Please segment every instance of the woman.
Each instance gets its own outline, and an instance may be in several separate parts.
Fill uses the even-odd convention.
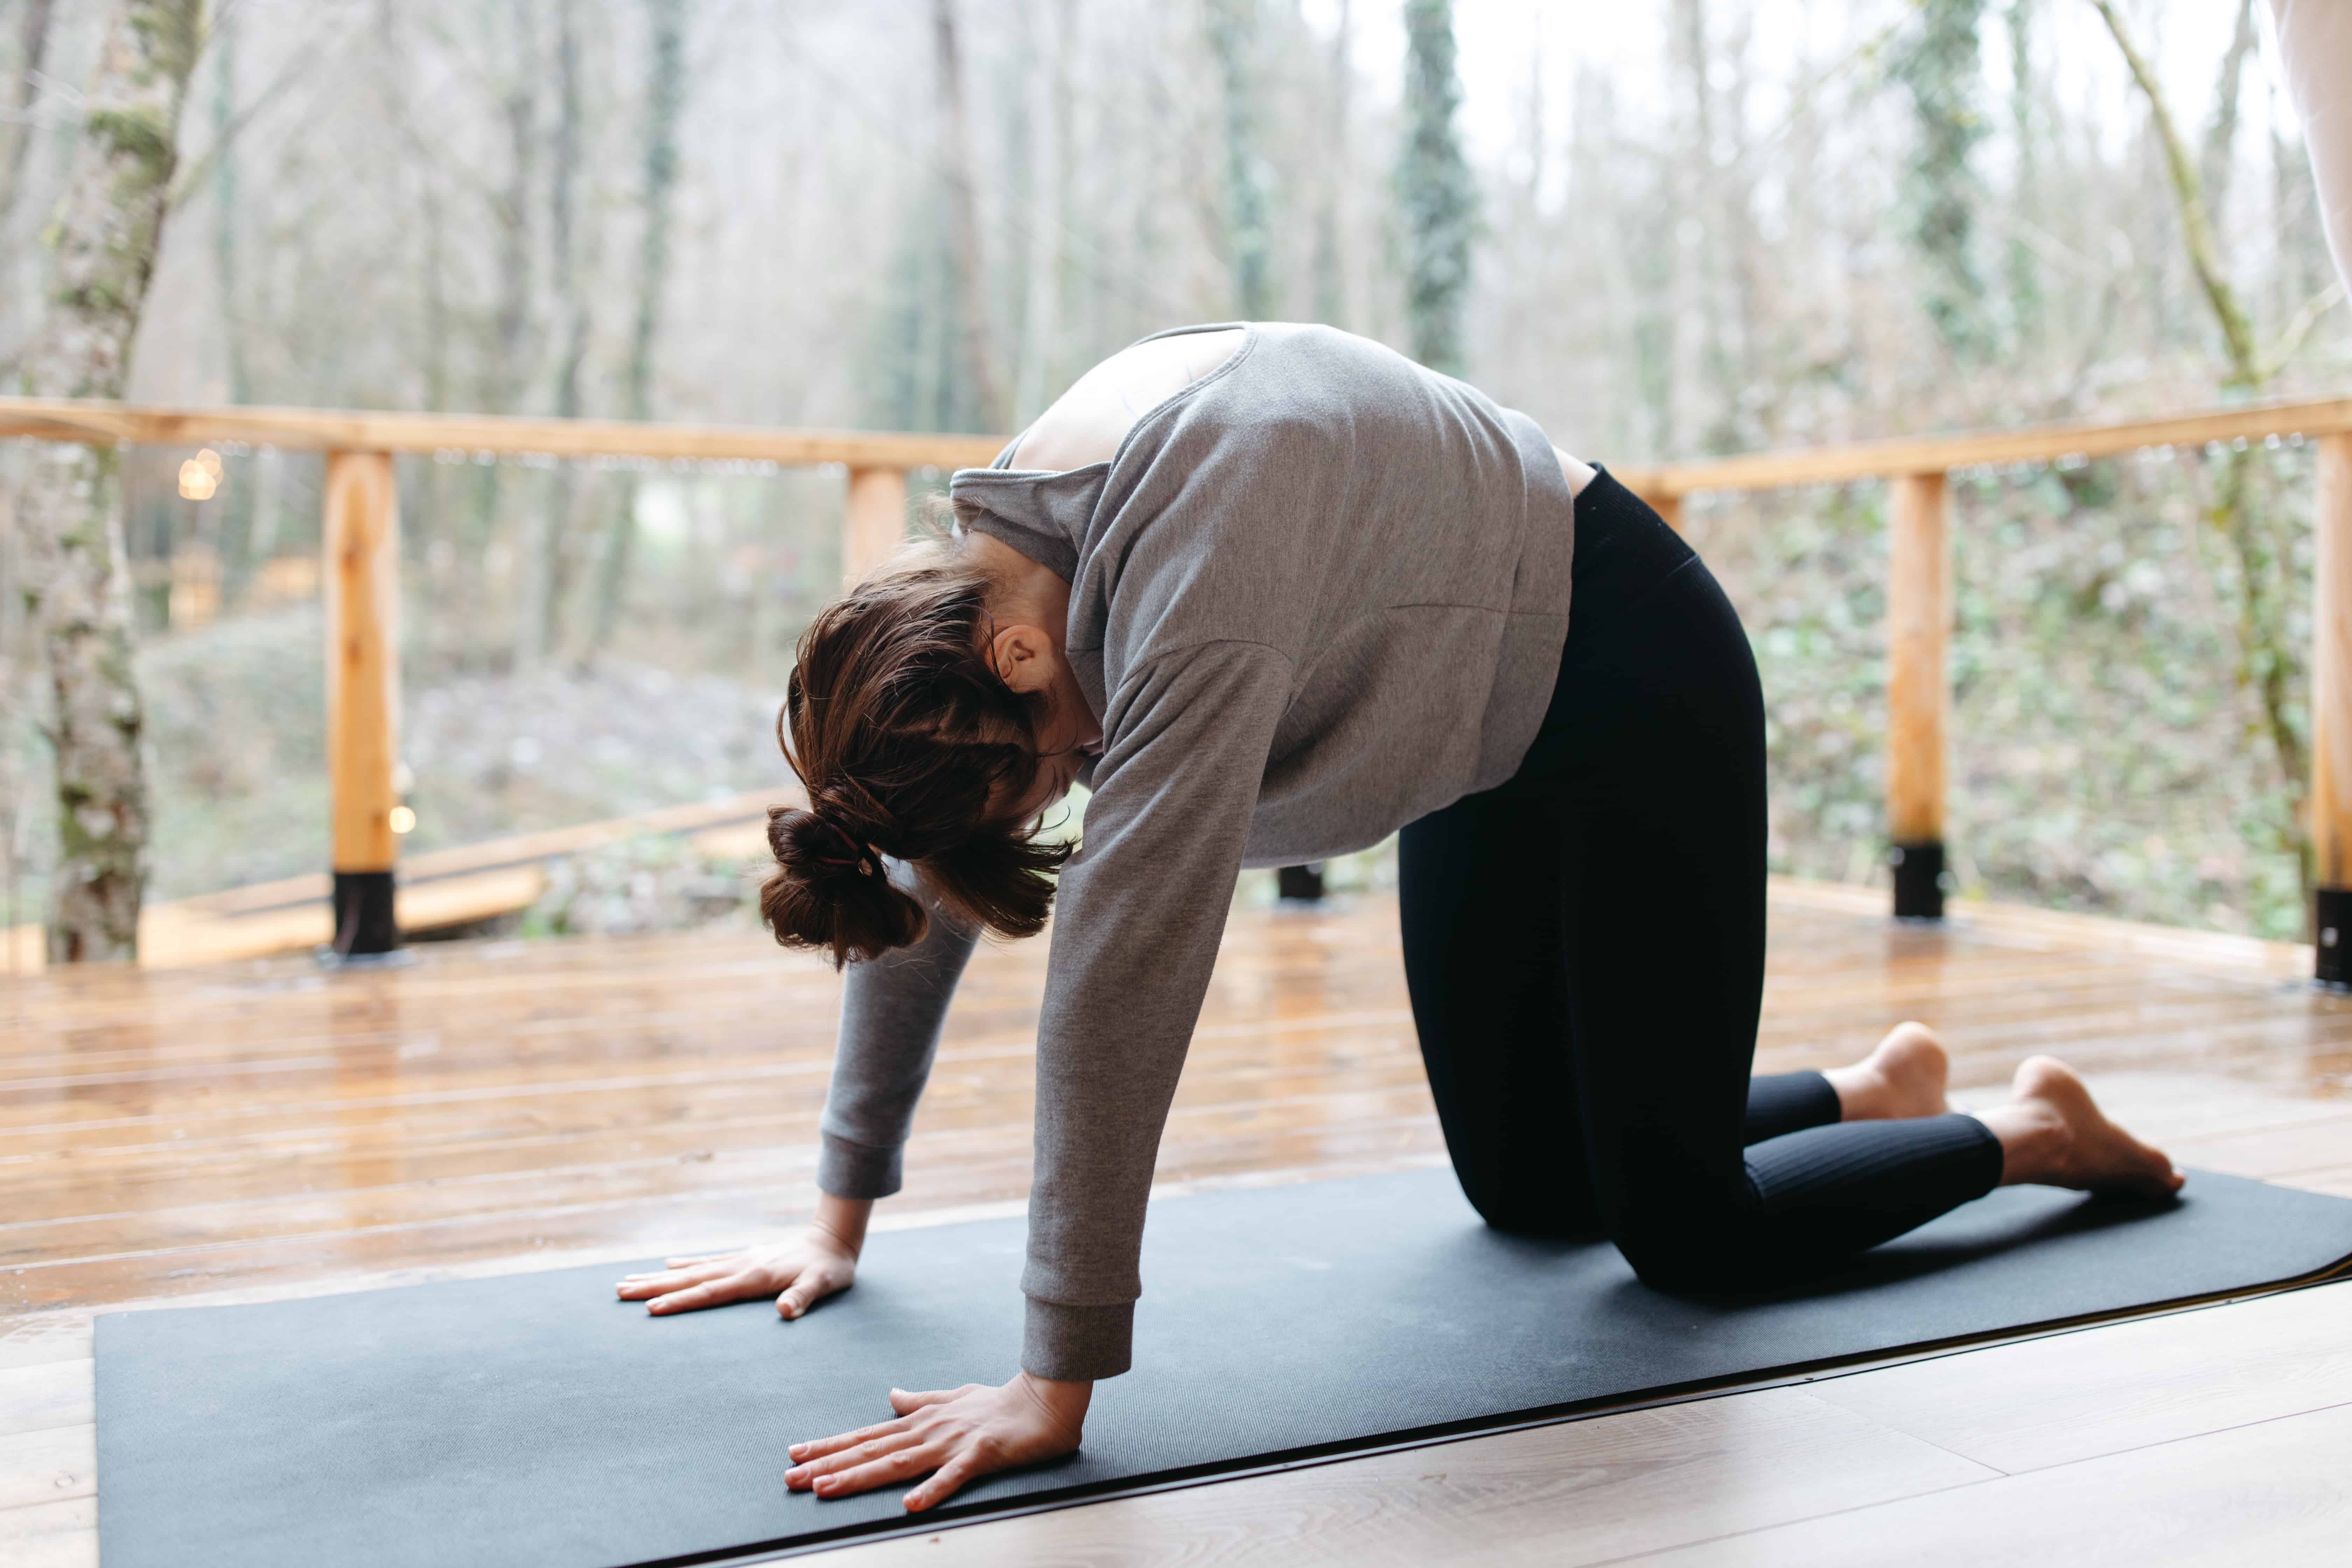
[[[1075,1450],[1094,1381],[1127,1370],[1139,1243],[1157,1145],[1241,867],[1328,858],[1402,831],[1399,870],[1407,979],[1431,1086],[1461,1186],[1488,1224],[1529,1236],[1608,1234],[1644,1280],[1669,1290],[1754,1289],[1885,1240],[2006,1182],[2170,1192],[2170,1162],[2109,1123],[2062,1064],[2028,1061],[2009,1103],[1974,1117],[1948,1110],[1941,1046],[1907,1024],[1852,1068],[1749,1079],[1763,973],[1766,818],[1762,703],[1746,637],[1709,572],[1654,512],[1601,472],[1556,450],[1529,419],[1367,341],[1318,326],[1194,327],[1142,341],[1088,373],[998,460],[952,479],[960,539],[913,547],[823,613],[803,638],[783,717],[811,808],[771,815],[777,869],[762,902],[780,942],[824,949],[850,966],[812,1228],[797,1241],[630,1277],[619,1292],[662,1314],[772,1293],[788,1320],[850,1282],[872,1201],[898,1190],[901,1148],[953,987],[979,930],[1029,936],[1060,898],[1041,1019],[1023,1372],[1006,1385],[890,1395],[896,1420],[793,1448],[788,1484],[834,1497],[922,1476],[905,1506],[929,1508],[977,1476]],[[1032,833],[1075,781],[1094,790],[1076,856]]]

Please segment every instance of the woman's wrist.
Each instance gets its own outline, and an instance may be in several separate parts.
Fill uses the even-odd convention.
[[[812,1226],[830,1237],[854,1258],[861,1254],[873,1205],[873,1199],[846,1198],[820,1191]]]
[[[1067,1426],[1074,1433],[1081,1428],[1091,1400],[1093,1382],[1047,1379],[1024,1371],[1016,1374],[1016,1380],[1052,1418]]]

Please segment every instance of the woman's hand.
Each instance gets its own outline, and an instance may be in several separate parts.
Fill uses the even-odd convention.
[[[647,1300],[650,1314],[663,1315],[773,1295],[781,1316],[795,1320],[820,1300],[847,1288],[853,1282],[871,1202],[823,1195],[814,1222],[801,1236],[782,1243],[725,1254],[667,1259],[665,1269],[627,1276],[615,1288],[622,1300]]]
[[[1023,1372],[1002,1387],[970,1384],[950,1391],[912,1394],[894,1389],[888,1398],[898,1418],[827,1439],[793,1444],[788,1451],[795,1465],[784,1474],[789,1489],[812,1490],[820,1498],[847,1496],[933,1472],[902,1500],[908,1511],[920,1511],[941,1502],[975,1478],[1060,1457],[1077,1450],[1093,1384],[1041,1379]]]

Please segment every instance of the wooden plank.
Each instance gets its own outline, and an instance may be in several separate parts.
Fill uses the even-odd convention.
[[[226,441],[302,449],[368,449],[404,453],[497,454],[766,462],[794,466],[827,464],[947,469],[987,465],[1005,442],[1002,437],[667,425],[625,421],[254,407],[178,407],[83,400],[0,397],[0,434],[48,440],[193,447]]]
[[[2038,1469],[2352,1402],[2352,1288],[2337,1285],[2000,1346],[1813,1384],[1816,1397],[2007,1474]]]
[[[796,783],[774,788],[404,857],[396,900],[403,930],[428,931],[525,908],[544,889],[542,861],[649,834],[686,833],[698,852],[746,858],[763,850],[766,808],[801,798]],[[142,912],[141,966],[147,969],[180,968],[309,951],[331,936],[328,876],[312,874],[145,906]],[[0,934],[17,947],[16,974],[30,974],[45,967],[43,929],[31,922]]]
[[[1591,1563],[1727,1532],[1969,1483],[1994,1475],[1990,1469],[1836,1411],[1794,1389],[1646,1410],[899,1539],[827,1553],[844,1568],[890,1568],[919,1563],[967,1567],[1218,1568],[1229,1564],[1418,1564],[1456,1561]]]
[[[99,1568],[96,1500],[94,1496],[66,1499],[0,1510],[0,1559],[13,1568]]]
[[[95,1425],[78,1425],[0,1436],[0,1510],[95,1496]]]
[[[2280,977],[2308,975],[2312,962],[2312,945],[2116,920],[2107,917],[1960,897],[1948,900],[1948,924],[1956,932],[1973,929],[1996,937],[2016,936],[2119,955],[2141,954],[2226,970],[2243,970]],[[1768,900],[1775,910],[1796,910],[1877,916],[1885,911],[1885,894],[1881,889],[1775,876],[1768,879]]]
[[[93,1420],[93,1363],[85,1360],[50,1363],[0,1369],[0,1436],[88,1424]]]
[[[1890,510],[1890,571],[1888,595],[1888,667],[1885,789],[1889,835],[1895,846],[1939,844],[1943,838],[1950,702],[1947,652],[1952,608],[1947,486],[1942,472],[1900,474],[1893,480]]]
[[[753,822],[764,823],[767,806],[800,799],[795,782],[781,781],[775,787],[705,802],[696,802],[403,857],[403,882],[410,886],[436,879],[517,866],[583,851],[641,836],[698,832]],[[200,896],[184,901],[209,914],[236,914],[321,900],[330,892],[327,878],[314,874]]]
[[[261,908],[250,913],[214,915],[191,900],[149,906],[141,911],[140,965],[149,969],[184,968],[307,952],[330,942],[333,934],[331,910],[324,895],[311,900]],[[400,927],[406,931],[427,931],[469,923],[529,907],[544,891],[547,877],[541,866],[526,865],[399,886],[394,892]],[[42,966],[27,964],[25,973]]]
[[[386,871],[394,868],[398,842],[390,816],[399,803],[394,783],[398,763],[398,529],[394,463],[388,452],[336,450],[327,456],[325,470],[325,606],[328,654],[327,715],[331,816],[331,867],[341,872]]]
[[[2352,1513],[2352,1405],[2334,1408],[2142,1448],[1625,1560],[1650,1568],[1702,1568],[1706,1565],[1804,1564],[1808,1568],[1975,1568],[1992,1561],[2010,1568],[2081,1568],[2084,1564],[2314,1564],[2343,1561]]]
[[[91,1327],[86,1315],[68,1313],[0,1319],[0,1370],[66,1361],[86,1361],[91,1357]]]
[[[2201,447],[2210,442],[2262,441],[2273,435],[2315,437],[2352,433],[2352,397],[2304,401],[2282,401],[2118,423],[2051,425],[2008,431],[1891,439],[1836,447],[1612,470],[1627,488],[1645,497],[1712,489],[1748,489],[1816,483],[1830,483],[1975,466],[2115,456],[2164,447]]]
[[[2352,1109],[2344,1114],[2299,1121],[2292,1125],[2200,1133],[2176,1140],[2172,1152],[2178,1161],[2218,1171],[2263,1179],[2289,1178],[2305,1172],[2320,1172],[2352,1164]],[[2342,1300],[2341,1309],[2352,1321],[2352,1296]]]

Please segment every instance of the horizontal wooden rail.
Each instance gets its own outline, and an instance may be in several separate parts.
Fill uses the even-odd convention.
[[[983,466],[1002,448],[1004,437],[716,426],[491,416],[250,407],[187,407],[0,396],[0,436],[92,443],[188,446],[226,440],[296,448],[770,461],[788,465],[837,464],[867,470]],[[2263,403],[2117,424],[2063,424],[1999,432],[1895,439],[1811,449],[1616,468],[1621,482],[1644,496],[1671,498],[1697,490],[1754,489],[1944,471],[1969,466],[2115,455],[2146,448],[2300,434],[2308,437],[2352,433],[2352,397]]]
[[[2209,443],[2300,435],[2311,437],[2352,433],[2352,398],[2263,403],[2119,424],[2063,424],[1999,432],[1885,440],[1797,451],[1743,455],[1707,460],[1612,469],[1624,487],[1653,500],[1709,489],[1744,489],[1885,478],[1985,465],[2112,456],[2166,446],[2200,447]]]
[[[330,451],[328,541],[339,573],[328,622],[333,713],[351,716],[336,731],[332,807],[338,947],[355,956],[398,942],[393,885],[397,837],[415,818],[394,797],[397,676],[388,657],[399,558],[386,544],[396,517],[390,455],[394,452],[834,464],[845,469],[841,565],[853,582],[884,558],[906,531],[908,469],[984,466],[1003,446],[1000,437],[752,429],[502,416],[255,408],[175,408],[89,401],[0,397],[0,437],[184,447],[216,441]],[[2352,397],[2260,404],[2116,424],[2066,424],[2012,431],[1912,438],[1619,469],[1616,476],[1678,527],[1686,493],[1859,480],[1890,481],[1888,822],[1897,915],[1938,919],[1944,904],[1950,598],[1948,473],[1957,469],[2297,437],[2315,439],[2320,451],[2311,801],[2319,874],[2315,924],[2318,978],[2352,986]],[[367,941],[345,942],[346,887],[368,893]],[[369,474],[368,505],[355,510],[337,473]]]
[[[988,465],[1004,444],[1001,437],[666,425],[636,422],[488,416],[252,407],[184,407],[0,396],[0,436],[94,444],[195,446],[224,441],[301,449],[640,458],[698,460],[764,460],[784,465],[842,464],[852,468],[947,469]]]

